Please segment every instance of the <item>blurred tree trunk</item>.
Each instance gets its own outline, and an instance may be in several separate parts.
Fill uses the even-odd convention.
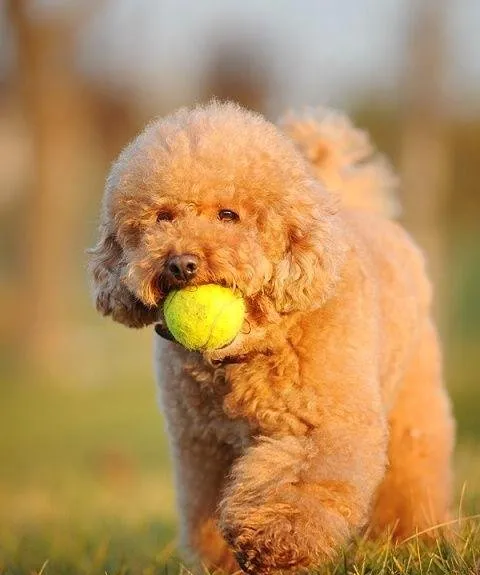
[[[34,154],[34,177],[26,203],[28,211],[20,225],[25,227],[25,271],[22,283],[24,290],[19,296],[22,311],[21,326],[25,351],[37,372],[59,373],[62,364],[69,331],[68,322],[74,271],[73,264],[78,262],[78,236],[79,232],[78,207],[81,196],[82,166],[89,135],[89,116],[82,86],[74,66],[74,41],[71,24],[65,14],[45,16],[27,0],[8,0],[8,13],[15,36],[18,56],[18,75],[16,79],[21,105],[30,128]]]
[[[218,38],[212,49],[200,92],[201,99],[208,100],[214,97],[222,101],[235,101],[245,108],[262,113],[266,113],[267,99],[271,92],[272,74],[268,67],[265,55],[265,46],[257,41],[249,44],[242,38],[233,36],[233,38]]]
[[[445,64],[443,23],[445,14],[446,0],[425,0],[421,2],[411,1],[412,26],[406,68],[401,165],[406,224],[427,254],[430,275],[435,285],[435,296],[434,309],[442,329],[445,325],[446,279],[448,274],[445,269],[444,246],[445,233],[443,220],[446,197],[450,183],[450,153],[443,97]]]

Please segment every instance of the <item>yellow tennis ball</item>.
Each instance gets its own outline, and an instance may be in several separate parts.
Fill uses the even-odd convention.
[[[174,338],[188,350],[209,350],[218,349],[230,343],[240,331],[244,320],[245,310],[245,303],[242,297],[228,288],[213,284],[209,284],[176,290],[169,293],[164,304],[164,315],[167,326]]]

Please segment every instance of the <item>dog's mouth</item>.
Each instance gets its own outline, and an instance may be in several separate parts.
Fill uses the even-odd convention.
[[[238,287],[233,279],[222,278],[212,274],[199,272],[195,277],[189,278],[178,278],[168,275],[163,272],[153,278],[152,291],[156,292],[160,305],[170,292],[187,288],[198,287],[207,284],[214,284],[235,290]]]
[[[184,283],[180,282],[176,283],[166,282],[161,282],[161,297],[157,304],[159,311],[159,315],[157,321],[154,325],[154,330],[157,335],[165,340],[181,345],[176,339],[168,327],[163,312],[163,305],[169,293],[187,287],[193,288],[210,283],[209,281],[203,283],[189,282]],[[211,359],[207,358],[207,362],[215,367],[228,364],[238,364],[247,361],[248,357],[246,355],[232,356],[224,356],[220,359]],[[236,286],[232,286],[228,281],[216,278],[215,284],[230,289],[236,289]],[[215,351],[218,351],[227,348],[233,343],[229,342]]]
[[[168,278],[163,274],[161,274],[154,281],[155,285],[155,289],[159,292],[161,299],[165,298],[171,291],[178,290],[182,289],[189,286],[195,285],[194,282],[182,279]]]

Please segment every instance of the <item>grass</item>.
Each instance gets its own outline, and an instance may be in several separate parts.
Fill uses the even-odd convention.
[[[343,553],[341,558],[325,568],[321,573],[325,575],[362,575],[371,574],[394,575],[420,575],[461,574],[478,575],[477,567],[480,556],[480,533],[478,527],[465,527],[456,544],[438,540],[432,546],[424,546],[416,536],[409,542],[397,545],[388,540],[380,544],[365,541],[355,542],[350,549]]]
[[[175,545],[175,516],[167,446],[161,420],[156,407],[154,386],[146,375],[136,383],[83,387],[55,387],[38,385],[4,384],[0,389],[0,575],[65,575],[69,574],[148,575],[180,572]],[[327,574],[444,574],[457,573],[474,574],[480,555],[480,522],[464,520],[453,544],[439,541],[431,548],[426,548],[415,538],[399,548],[386,540],[382,543],[356,542],[341,557],[321,572]],[[480,494],[480,461],[474,439],[480,434],[480,423],[469,419],[468,431],[462,434],[456,460],[458,471],[458,494],[467,482],[462,505],[462,515],[477,513]],[[470,402],[460,396],[459,409]]]
[[[83,388],[76,387],[58,388],[46,386],[4,384],[0,390],[0,573],[8,575],[38,573],[47,559],[43,573],[123,573],[127,557],[131,573],[147,573],[145,562],[154,567],[165,564],[164,549],[172,554],[175,527],[174,502],[165,437],[156,405],[153,384],[119,385]]]
[[[188,572],[173,555],[174,546],[164,543],[166,537],[170,537],[172,533],[164,531],[162,524],[148,523],[134,528],[120,530],[118,525],[107,536],[108,524],[96,529],[81,530],[76,527],[75,531],[66,535],[48,525],[43,533],[26,534],[20,539],[15,539],[14,545],[7,541],[9,558],[7,562],[2,558],[2,573],[14,575],[28,573],[45,575],[49,573],[61,575],[78,574],[90,575],[95,573],[113,575],[163,575]],[[336,560],[319,571],[323,575],[365,575],[369,574],[396,575],[450,575],[454,574],[477,575],[480,564],[480,534],[478,526],[474,526],[473,522],[462,530],[454,544],[438,540],[431,546],[427,547],[416,538],[408,543],[396,545],[389,541],[374,543],[362,540],[353,543]]]

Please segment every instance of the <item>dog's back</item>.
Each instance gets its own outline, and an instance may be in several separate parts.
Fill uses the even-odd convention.
[[[336,111],[323,108],[307,108],[301,113],[288,113],[280,118],[278,125],[296,144],[305,158],[310,162],[316,176],[330,192],[339,196],[339,200],[344,206],[390,217],[398,216],[400,209],[396,196],[398,179],[386,158],[377,152],[371,142],[368,133],[355,127],[347,116]]]

